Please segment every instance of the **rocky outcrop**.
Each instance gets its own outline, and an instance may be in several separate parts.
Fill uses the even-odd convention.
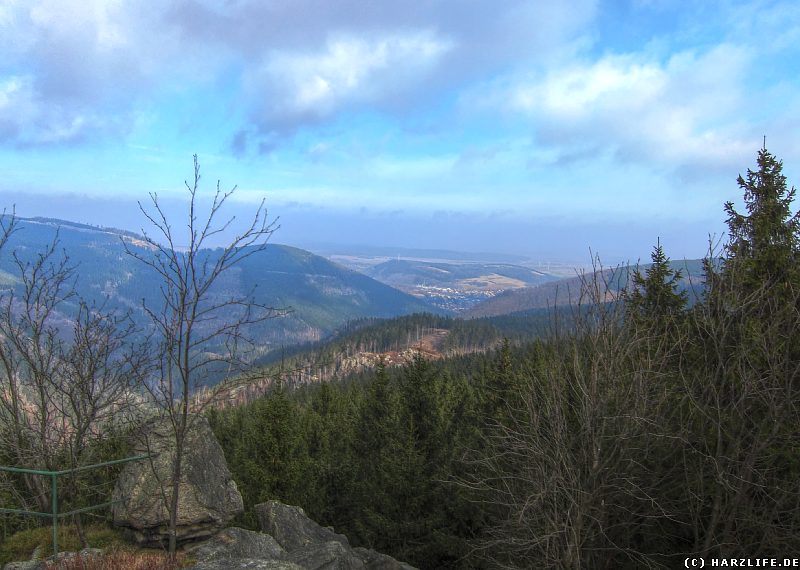
[[[139,432],[135,443],[136,453],[151,453],[151,459],[126,464],[117,482],[112,499],[118,502],[112,508],[114,526],[121,527],[132,541],[142,546],[163,546],[168,540],[169,517],[166,500],[171,496],[172,468],[175,450],[171,425],[168,421],[154,420],[145,425]],[[179,543],[205,539],[215,534],[243,510],[242,498],[228,469],[222,450],[205,418],[198,416],[191,419],[192,429],[187,433],[179,491],[177,538]]]
[[[222,531],[212,538],[204,542],[185,548],[186,552],[196,559],[206,561],[248,558],[257,559],[283,559],[287,554],[285,550],[272,536],[265,534],[235,527],[231,527]]]
[[[271,535],[282,547],[291,552],[310,545],[331,542],[337,542],[350,549],[349,540],[343,535],[335,533],[331,529],[322,527],[307,517],[303,509],[299,507],[286,505],[276,501],[270,501],[255,506],[255,513],[262,531]]]
[[[272,501],[255,506],[255,510],[263,533],[234,528],[227,529],[209,541],[196,545],[189,550],[190,556],[198,560],[194,570],[253,569],[290,570],[415,570],[410,565],[400,562],[386,555],[362,548],[352,548],[347,538],[329,528],[322,527],[307,517],[301,508]]]
[[[364,561],[355,554],[351,549],[336,541],[331,541],[324,543],[310,544],[289,553],[288,559],[302,568],[309,570],[323,569],[328,570],[366,570],[367,566]]]

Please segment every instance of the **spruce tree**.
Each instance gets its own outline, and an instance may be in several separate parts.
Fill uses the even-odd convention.
[[[512,359],[510,342],[508,338],[503,338],[502,344],[496,354],[490,368],[485,373],[486,392],[483,397],[483,413],[487,422],[503,422],[509,419],[510,409],[515,406],[520,395],[520,388],[518,379],[512,368]]]
[[[725,247],[725,258],[723,262],[723,274],[735,283],[739,293],[750,294],[762,287],[774,288],[774,293],[780,293],[788,283],[796,279],[798,255],[798,233],[800,229],[800,213],[791,214],[791,205],[795,195],[795,188],[787,189],[786,177],[782,173],[783,164],[763,147],[757,157],[758,170],[754,171],[748,169],[746,177],[739,176],[737,180],[739,186],[744,192],[744,198],[747,214],[739,213],[731,201],[725,204],[729,234],[729,240]]]
[[[626,297],[626,316],[639,324],[646,322],[653,324],[667,322],[683,312],[687,303],[687,293],[679,289],[682,272],[671,267],[669,259],[664,252],[659,239],[651,255],[652,264],[647,268],[644,275],[638,268],[633,272],[632,279],[633,286],[631,291]]]

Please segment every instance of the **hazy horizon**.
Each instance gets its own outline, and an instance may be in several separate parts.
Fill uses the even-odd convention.
[[[723,233],[723,228],[712,235],[701,227],[684,226],[676,234],[662,233],[650,240],[652,227],[630,225],[615,230],[625,234],[628,247],[621,247],[611,224],[604,222],[574,226],[555,220],[532,224],[520,219],[513,225],[507,220],[498,227],[490,218],[468,218],[438,211],[429,217],[410,218],[396,213],[371,217],[289,207],[278,213],[268,208],[269,219],[277,218],[278,227],[269,241],[319,252],[344,254],[367,248],[381,249],[438,250],[478,254],[494,254],[486,259],[514,256],[537,262],[560,262],[580,266],[590,265],[593,257],[597,255],[604,264],[647,261],[657,238],[674,260],[702,258],[707,252],[710,237],[716,242]],[[0,198],[12,198],[5,208],[9,212],[14,208],[19,218],[43,217],[137,232],[144,230],[153,235],[135,199],[98,199],[85,196],[49,195],[45,203],[42,195],[0,194]],[[236,217],[239,224],[250,220],[256,209],[252,204],[231,203],[223,212],[220,221],[227,215]],[[186,217],[185,201],[160,199],[173,224],[180,225]],[[462,223],[469,223],[471,231],[468,236],[463,235]],[[210,243],[217,246],[225,242],[223,238]],[[148,196],[140,201],[149,208]],[[457,219],[448,224],[450,216]],[[665,229],[675,231],[675,225]]]

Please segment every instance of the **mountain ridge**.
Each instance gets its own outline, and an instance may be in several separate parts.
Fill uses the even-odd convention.
[[[426,311],[441,312],[423,301],[310,252],[288,245],[267,243],[257,254],[247,257],[219,278],[214,294],[254,295],[256,303],[277,308],[293,308],[288,316],[266,321],[249,331],[261,342],[261,352],[272,345],[315,340],[324,337],[349,320],[368,317],[390,317]],[[75,288],[89,302],[119,312],[131,311],[135,321],[143,324],[146,320],[141,309],[143,299],[153,306],[158,306],[159,277],[152,270],[125,253],[125,246],[150,254],[141,235],[134,232],[94,226],[53,218],[18,218],[17,229],[10,237],[0,261],[0,287],[15,287],[14,276],[19,274],[18,263],[30,263],[57,238],[58,244],[56,255],[66,255],[75,270]],[[76,308],[67,301],[60,316],[65,319]],[[202,250],[211,259],[219,248]]]

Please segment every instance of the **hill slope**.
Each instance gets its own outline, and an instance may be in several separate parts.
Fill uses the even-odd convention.
[[[355,375],[376,368],[381,361],[388,368],[409,364],[417,355],[429,360],[451,359],[463,355],[488,351],[498,347],[505,339],[514,345],[549,336],[552,330],[553,312],[548,310],[534,310],[524,314],[465,320],[457,317],[420,313],[388,319],[372,318],[349,322],[336,333],[322,341],[296,345],[271,352],[255,360],[252,367],[239,376],[229,378],[223,391],[215,394],[215,406],[222,407],[241,405],[260,397],[271,390],[277,381],[294,388],[322,382],[351,379]]]
[[[559,306],[574,305],[582,301],[583,285],[584,281],[591,282],[594,277],[590,274],[552,281],[535,286],[505,291],[474,306],[464,313],[465,318],[491,317]],[[601,271],[596,274],[599,288],[608,302],[616,299],[620,291],[627,286],[629,274],[633,267],[620,267]],[[690,292],[690,302],[694,295],[691,290],[702,288],[702,260],[671,261],[672,268],[681,271],[683,276],[680,286]],[[643,272],[649,265],[643,265],[639,267]]]
[[[224,275],[215,288],[215,295],[252,295],[256,302],[273,307],[292,309],[288,316],[262,323],[252,332],[264,349],[273,343],[289,343],[320,339],[348,320],[367,317],[390,317],[435,309],[423,301],[310,253],[293,247],[269,244],[263,251],[249,257]],[[89,226],[65,221],[39,218],[20,220],[18,230],[11,238],[0,258],[0,286],[18,286],[18,270],[11,251],[23,262],[33,261],[58,234],[59,247],[69,258],[71,265],[76,266],[75,287],[82,297],[113,310],[131,310],[135,321],[146,323],[141,307],[142,298],[154,304],[158,301],[160,281],[152,271],[126,254],[122,240],[146,253],[140,238],[131,232]],[[67,319],[74,306],[65,303],[61,316]],[[216,250],[210,250],[205,253],[213,260]]]

